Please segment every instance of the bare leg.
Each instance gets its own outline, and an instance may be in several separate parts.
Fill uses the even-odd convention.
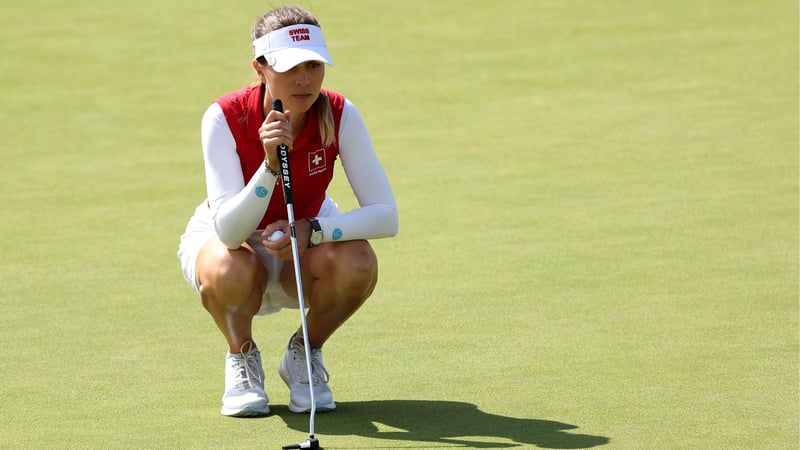
[[[359,309],[371,294],[377,282],[378,268],[377,259],[371,247],[367,241],[360,240],[337,243],[328,243],[306,250],[301,261],[305,297],[308,309],[307,318],[308,331],[311,348],[321,348],[331,335],[354,313]],[[292,264],[285,264],[282,276],[282,284],[286,292],[296,296],[296,286]],[[302,331],[297,338],[302,341]]]
[[[197,276],[200,287],[200,295],[203,304],[226,339],[230,353],[238,353],[245,343],[252,340],[252,320],[260,308],[263,294],[267,281],[267,272],[252,249],[246,245],[234,250],[229,249],[217,239],[212,239],[200,251],[197,261]]]

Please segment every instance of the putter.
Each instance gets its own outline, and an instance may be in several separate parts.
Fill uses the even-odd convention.
[[[302,329],[304,341],[304,348],[311,401],[311,407],[309,423],[309,439],[304,442],[281,447],[285,449],[320,449],[319,442],[315,437],[314,421],[315,421],[316,404],[313,386],[313,376],[311,362],[311,357],[309,345],[308,328],[305,315],[305,306],[299,259],[299,252],[296,235],[290,168],[289,163],[289,149],[281,143],[277,148],[280,161],[280,175],[290,228],[290,236],[300,312]],[[272,105],[272,109],[283,113],[282,100],[274,99]]]

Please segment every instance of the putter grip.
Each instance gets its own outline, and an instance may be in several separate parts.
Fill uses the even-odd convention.
[[[290,169],[289,164],[289,150],[284,144],[280,144],[277,149],[280,165],[280,176],[285,202],[287,204],[293,204]],[[272,103],[272,109],[276,111],[283,112],[283,107],[280,99],[274,99]]]

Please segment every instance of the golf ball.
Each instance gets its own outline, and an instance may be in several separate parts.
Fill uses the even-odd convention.
[[[277,230],[271,234],[268,239],[270,241],[276,241],[280,239],[284,234],[281,230]]]

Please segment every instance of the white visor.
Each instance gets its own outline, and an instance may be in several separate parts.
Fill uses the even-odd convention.
[[[286,27],[273,31],[253,41],[254,58],[265,57],[269,65],[277,72],[286,72],[298,64],[308,61],[320,61],[333,66],[332,60],[328,52],[326,44],[320,28],[312,25],[301,24]]]

